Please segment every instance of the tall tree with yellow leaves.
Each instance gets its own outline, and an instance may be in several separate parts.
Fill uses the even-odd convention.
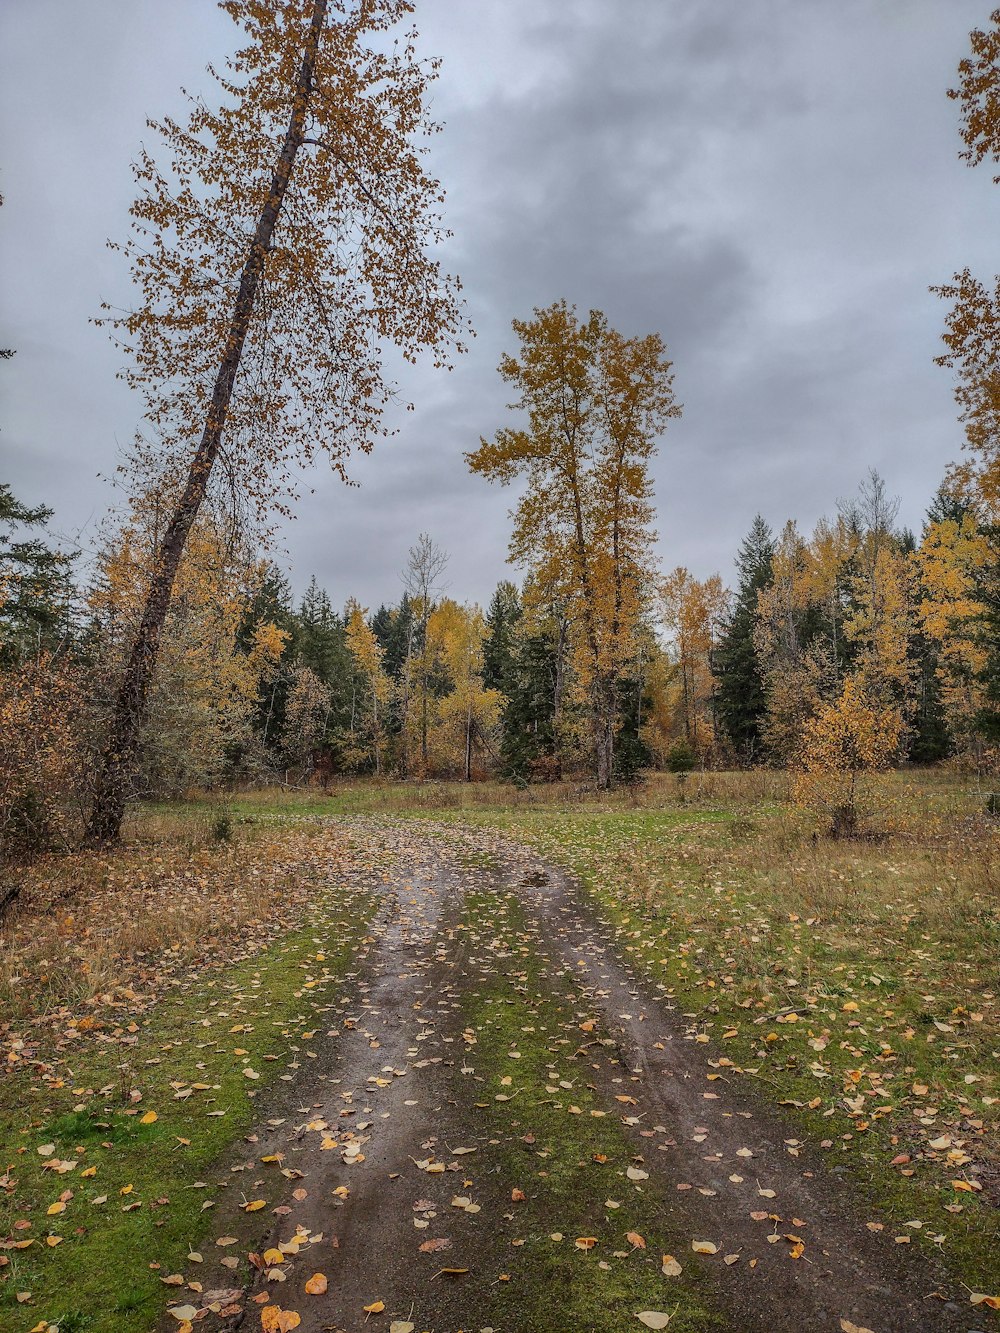
[[[982,678],[988,659],[988,649],[983,640],[983,621],[986,610],[980,591],[983,574],[991,562],[991,547],[972,512],[959,517],[942,518],[927,524],[919,548],[911,558],[917,585],[917,617],[924,635],[937,649],[936,673],[941,687],[941,702],[949,732],[959,751],[979,757],[981,742],[976,724],[986,701]]]
[[[717,574],[703,581],[695,579],[685,567],[678,567],[664,581],[660,588],[659,605],[661,619],[667,634],[673,678],[675,736],[683,738],[698,755],[703,756],[716,739],[713,700],[716,682],[712,664],[712,657],[728,602],[728,594]]]
[[[525,427],[503,429],[465,457],[472,471],[505,485],[521,478],[527,485],[516,510],[509,558],[533,570],[533,583],[556,594],[566,606],[573,635],[576,670],[589,702],[592,745],[598,787],[607,788],[613,783],[618,678],[637,650],[637,632],[651,593],[652,492],[648,469],[660,434],[681,409],[674,399],[671,369],[660,334],[629,339],[612,329],[603,313],[592,310],[585,321],[563,300],[536,311],[532,320],[512,322],[521,344],[519,358],[505,354],[498,370],[517,395],[512,408],[528,415]]]
[[[221,470],[241,500],[266,512],[288,488],[292,469],[324,449],[341,475],[350,447],[372,448],[392,386],[383,378],[382,345],[394,342],[409,362],[428,349],[438,363],[446,362],[461,330],[456,286],[429,252],[442,235],[440,186],[422,167],[419,140],[439,128],[425,113],[426,94],[437,64],[417,61],[412,31],[394,46],[388,36],[414,9],[409,0],[222,0],[222,8],[246,31],[247,43],[216,77],[226,101],[217,111],[197,99],[185,124],[168,119],[151,125],[163,138],[171,166],[165,170],[144,149],[134,170],[142,190],[132,207],[135,238],[125,246],[140,299],[137,309],[107,318],[132,358],[125,378],[145,394],[147,419],[158,443],[148,462],[171,505],[119,688],[89,825],[90,840],[104,843],[118,836],[172,590],[189,534],[212,482]]]
[[[460,771],[466,783],[472,780],[475,747],[493,748],[493,734],[497,732],[503,699],[496,689],[483,687],[483,665],[486,624],[481,609],[473,605],[463,605],[444,597],[429,615],[426,634],[428,655],[444,687],[434,702],[434,715],[431,735],[434,766],[440,771]]]
[[[361,686],[360,697],[356,698],[351,717],[351,761],[355,764],[371,761],[378,776],[382,772],[387,713],[392,693],[392,682],[383,667],[383,649],[366,619],[366,610],[353,598],[348,601],[346,632],[347,642]]]
[[[985,284],[967,268],[955,274],[951,282],[931,289],[951,303],[943,339],[948,350],[935,360],[956,372],[955,395],[964,425],[970,461],[955,470],[957,481],[975,492],[985,507],[985,517],[994,522],[1000,521],[1000,278]],[[993,10],[988,29],[974,29],[970,35],[971,54],[959,63],[959,86],[948,90],[948,96],[959,103],[961,115],[960,134],[965,147],[959,156],[973,167],[989,159],[995,167],[1000,166],[1000,9]]]

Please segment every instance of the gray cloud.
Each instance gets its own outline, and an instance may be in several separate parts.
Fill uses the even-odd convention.
[[[337,601],[354,592],[370,605],[398,595],[397,574],[418,531],[427,530],[452,553],[451,592],[484,600],[503,571],[511,497],[467,475],[460,455],[503,423],[506,393],[494,370],[501,350],[511,347],[510,320],[559,297],[602,310],[626,334],[660,330],[670,349],[685,415],[666,434],[656,468],[662,562],[727,574],[734,549],[758,509],[776,525],[795,514],[806,528],[876,464],[904,499],[902,518],[913,526],[961,442],[947,374],[933,367],[944,310],[927,289],[967,263],[985,275],[999,269],[1000,189],[958,162],[957,109],[945,96],[973,25],[987,23],[993,1],[913,0],[897,7],[864,1],[682,4],[677,0],[419,0],[423,50],[445,58],[433,109],[446,124],[431,157],[449,192],[449,265],[461,272],[479,338],[450,376],[423,371],[404,380],[418,410],[400,417],[400,434],[351,468],[361,487],[348,490],[318,469],[284,538],[297,587],[315,571]],[[204,63],[222,58],[232,41],[229,22],[206,0],[91,0],[15,0],[4,7],[0,115],[6,133],[0,218],[0,341],[19,350],[3,375],[2,470],[29,501],[52,503],[64,533],[93,522],[112,497],[96,476],[114,470],[117,442],[129,440],[141,410],[114,377],[119,356],[87,322],[103,298],[123,300],[128,277],[103,240],[125,234],[132,188],[127,166],[151,116],[181,109],[178,87],[205,88]]]

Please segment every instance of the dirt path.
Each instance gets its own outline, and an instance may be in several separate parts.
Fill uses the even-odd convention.
[[[706,1329],[899,1333],[989,1328],[954,1295],[925,1253],[878,1229],[872,1209],[795,1136],[783,1119],[705,1063],[709,1048],[694,1039],[685,1019],[644,986],[612,952],[606,931],[567,875],[541,862],[530,852],[482,832],[384,826],[396,867],[377,887],[383,896],[368,953],[293,1063],[295,1071],[230,1169],[240,1194],[231,1189],[174,1302],[210,1309],[201,1326],[319,1330],[459,1333],[640,1327],[634,1316],[648,1308],[671,1315],[671,1331]],[[593,1229],[585,1244],[562,1234],[569,1199]],[[659,1228],[656,1247],[623,1226],[632,1214]],[[551,1320],[523,1303],[537,1298],[538,1274],[550,1286]],[[659,1271],[667,1247],[684,1270],[678,1279]],[[585,1283],[597,1293],[586,1315],[572,1294]],[[247,1284],[230,1256],[249,1253],[254,1266]],[[602,1323],[601,1282],[618,1293]],[[715,1253],[695,1253],[691,1242],[711,1242]],[[604,1133],[597,1153],[585,1135]]]

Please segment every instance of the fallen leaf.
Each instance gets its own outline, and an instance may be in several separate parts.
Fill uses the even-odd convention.
[[[679,1276],[682,1271],[682,1267],[678,1261],[671,1255],[663,1255],[662,1260],[661,1272],[665,1276],[672,1277]]]
[[[700,1240],[692,1240],[692,1250],[696,1253],[713,1255],[718,1252],[718,1246],[711,1242]]]
[[[294,1311],[284,1310],[276,1305],[267,1305],[261,1311],[261,1322],[263,1333],[288,1333],[299,1326],[301,1319],[300,1315]]]
[[[326,1293],[328,1289],[328,1281],[325,1275],[321,1273],[316,1273],[306,1281],[305,1286],[306,1293],[312,1295],[317,1295]]]
[[[669,1314],[663,1312],[649,1311],[644,1311],[637,1314],[636,1317],[645,1327],[655,1330],[661,1330],[666,1328],[673,1316],[673,1313]]]

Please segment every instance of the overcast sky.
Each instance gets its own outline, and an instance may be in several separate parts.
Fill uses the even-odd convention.
[[[583,311],[596,306],[627,336],[660,331],[670,351],[684,416],[664,435],[655,468],[661,562],[730,578],[733,552],[758,510],[776,527],[792,515],[807,529],[875,465],[902,499],[901,519],[913,528],[961,443],[948,372],[934,367],[945,308],[927,289],[967,264],[985,279],[1000,271],[1000,187],[959,161],[958,107],[946,97],[974,26],[985,26],[995,0],[416,0],[422,53],[444,57],[432,110],[445,124],[431,161],[448,192],[447,218],[455,233],[446,263],[461,274],[477,341],[450,376],[427,369],[412,381],[417,408],[398,437],[352,467],[361,488],[349,490],[320,468],[285,535],[285,565],[299,590],[314,572],[339,604],[352,593],[371,606],[396,599],[407,549],[424,530],[451,553],[451,595],[485,601],[504,572],[511,495],[467,474],[461,454],[503,424],[507,393],[495,371],[501,350],[515,350],[509,322],[563,296]],[[204,66],[234,49],[236,28],[207,0],[5,0],[0,3],[0,192],[0,345],[17,348],[15,360],[0,365],[0,474],[25,501],[52,505],[56,531],[87,550],[114,495],[106,480],[138,425],[142,407],[114,377],[121,357],[88,321],[104,299],[127,293],[127,272],[103,242],[126,235],[133,186],[129,166],[150,117],[184,110],[179,88],[210,92]]]

